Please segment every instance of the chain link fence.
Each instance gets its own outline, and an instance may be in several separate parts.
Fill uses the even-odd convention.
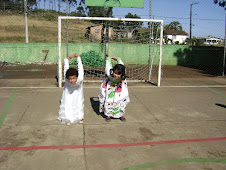
[[[224,32],[224,16],[222,19],[222,16],[217,19],[201,18],[193,13],[192,30],[193,35],[191,42],[189,29],[178,30],[177,32],[169,32],[167,26],[168,26],[176,21],[184,28],[189,28],[191,25],[190,17],[185,18],[178,16],[172,16],[160,15],[153,9],[151,17],[155,19],[162,19],[164,23],[163,57],[162,64],[162,81],[169,79],[194,78],[206,78],[217,77],[224,78],[225,70],[224,37],[218,35],[219,32]],[[25,19],[24,4],[20,4],[20,9],[8,9],[1,6],[0,13],[1,17],[0,24],[0,51],[1,49],[0,59],[1,73],[0,78],[6,78],[4,71],[11,65],[25,65],[30,64],[39,65],[50,65],[56,67],[55,73],[53,74],[57,75],[57,70],[58,50],[57,46],[58,38],[58,16],[66,16],[66,5],[62,2],[60,11],[57,2],[51,1],[45,4],[45,8],[43,8],[43,4],[37,4],[27,10],[27,24]],[[84,34],[78,35],[83,37],[84,43],[93,43],[93,38],[84,32]],[[144,14],[138,16],[149,19],[150,18],[149,7],[143,8]],[[72,38],[77,36],[78,33],[74,32],[74,35],[70,35],[70,39],[66,40],[65,43],[76,43],[76,40]],[[113,17],[121,17],[118,12],[113,10]],[[71,5],[71,8],[68,15],[76,15]],[[28,43],[26,43],[26,23],[28,30]],[[79,31],[79,27],[83,28],[85,23],[75,26]],[[197,11],[198,9],[197,4],[192,8]],[[203,33],[204,30],[210,34],[204,36]],[[147,28],[150,26],[146,25],[142,25],[143,28]],[[45,77],[49,77],[47,75],[48,71],[46,71]],[[43,71],[48,68],[42,68]],[[118,9],[119,10],[124,10],[124,8]],[[211,28],[215,25],[214,30]],[[85,36],[89,36],[88,38],[84,38]],[[129,56],[133,58],[137,56]]]

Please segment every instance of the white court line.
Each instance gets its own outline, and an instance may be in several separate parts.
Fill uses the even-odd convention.
[[[214,87],[221,87],[225,88],[226,86],[226,85],[210,85],[194,86],[159,86],[161,87],[153,86],[129,86],[128,84],[128,88],[199,88]],[[59,88],[59,89],[64,87],[0,87],[0,89],[15,89],[13,88],[22,89],[30,89],[28,88],[33,89],[49,89],[53,88],[54,89]],[[85,87],[83,86],[84,89],[98,88],[99,90],[100,86],[93,86]]]

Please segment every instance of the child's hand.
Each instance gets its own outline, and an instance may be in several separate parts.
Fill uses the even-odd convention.
[[[111,59],[117,61],[117,57],[111,57]]]
[[[76,53],[72,55],[67,57],[67,59],[77,58],[79,55]]]

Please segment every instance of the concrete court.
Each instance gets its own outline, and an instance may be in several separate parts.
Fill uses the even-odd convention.
[[[77,124],[70,126],[62,125],[56,119],[58,114],[59,102],[62,92],[62,88],[56,88],[48,83],[47,80],[28,80],[24,81],[18,80],[0,80],[0,117],[0,167],[1,170],[41,170],[119,170],[127,168],[130,169],[151,169],[192,170],[196,169],[211,170],[226,170],[226,79],[221,79],[222,86],[178,87],[157,87],[147,84],[129,84],[129,90],[131,101],[128,106],[126,114],[127,122],[122,122],[116,119],[109,122],[105,122],[104,118],[97,113],[98,103],[97,97],[99,93],[99,83],[89,84],[84,83],[85,109],[85,115],[84,124]],[[47,88],[42,88],[40,84],[45,84]],[[134,146],[127,146],[130,144]]]

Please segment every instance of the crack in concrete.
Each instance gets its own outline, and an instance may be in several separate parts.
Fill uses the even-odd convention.
[[[150,114],[151,112],[151,114],[155,119],[159,124],[159,121],[155,116],[149,109],[150,108],[147,108],[141,100],[132,92],[133,96],[147,109]]]
[[[22,115],[21,118],[16,125],[17,127],[19,125],[23,118],[25,114],[30,106],[29,104],[28,106]]]
[[[21,118],[17,124],[15,125],[18,126],[19,125],[23,118],[28,109],[33,102],[33,100],[28,106],[21,117]],[[40,92],[32,92],[32,95],[33,93],[36,97],[39,93]]]
[[[85,147],[83,148],[84,154],[85,168],[87,170],[88,168],[87,160],[86,153],[86,148]],[[85,125],[83,122],[83,146],[86,145],[86,141],[85,137],[86,137],[85,129]]]

